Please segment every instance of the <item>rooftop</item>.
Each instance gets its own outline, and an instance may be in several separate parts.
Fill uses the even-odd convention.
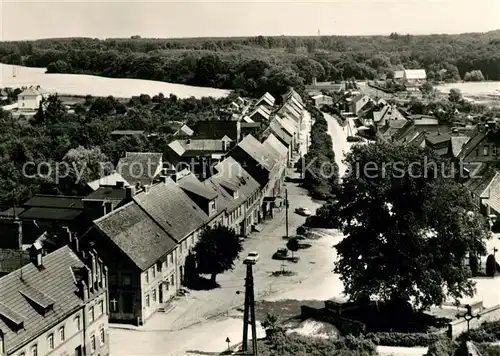
[[[125,157],[120,158],[117,167],[117,172],[124,178],[126,182],[133,186],[137,185],[139,183],[142,185],[151,185],[158,172],[162,167],[162,153],[144,152],[126,152]]]
[[[203,198],[210,201],[215,199],[217,197],[217,193],[212,189],[208,188],[199,181],[193,174],[190,174],[185,176],[178,181],[179,186],[184,190],[190,192]]]
[[[95,191],[95,190],[99,189],[100,186],[115,186],[117,182],[124,182],[124,186],[130,186],[125,180],[119,173],[113,172],[115,173],[113,173],[109,175],[93,181],[87,184],[91,189]]]
[[[94,221],[95,226],[111,240],[137,267],[143,271],[147,269],[176,247],[176,243],[147,213],[143,211],[139,205],[134,202],[131,202]]]
[[[213,153],[214,152],[225,152],[225,148],[222,139],[198,139],[194,139],[182,140],[177,140],[172,142],[168,145],[171,150],[175,152],[178,156],[182,156],[186,154],[194,153],[198,154],[201,152]]]
[[[23,205],[26,207],[40,207],[53,208],[74,209],[78,209],[83,210],[83,204],[81,200],[84,197],[78,196],[48,195],[36,194],[28,201]]]
[[[76,283],[73,268],[85,268],[84,264],[69,247],[65,246],[43,257],[43,268],[39,269],[32,262],[22,268],[22,281],[20,277],[20,269],[0,278],[0,329],[4,334],[5,349],[8,354],[41,334],[74,312],[84,304],[78,293],[79,289]],[[46,313],[41,312],[34,304],[43,307],[52,304]]]

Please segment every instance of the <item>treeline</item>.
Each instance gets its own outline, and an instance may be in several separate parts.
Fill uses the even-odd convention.
[[[339,183],[339,179],[338,166],[335,161],[335,156],[331,137],[328,133],[328,127],[327,122],[321,111],[309,104],[308,110],[314,123],[311,128],[311,142],[306,155],[298,163],[298,167],[303,173],[303,186],[308,189],[312,197],[316,199],[326,200],[333,198],[338,191]]]
[[[102,98],[87,97],[84,102],[75,105],[74,113],[69,113],[58,96],[49,96],[44,112],[40,111],[30,120],[24,117],[14,118],[10,112],[0,110],[0,124],[2,128],[0,132],[0,208],[4,209],[10,207],[16,200],[19,205],[36,192],[69,194],[76,195],[80,194],[89,180],[96,179],[99,175],[99,163],[109,162],[115,166],[120,157],[127,151],[163,152],[173,139],[172,135],[185,121],[190,122],[215,118],[222,107],[226,107],[232,98],[217,99],[205,98],[198,100],[193,98],[179,99],[173,95],[165,97],[161,94],[153,97],[142,95],[124,103],[112,97]],[[56,181],[57,164],[61,162],[69,163],[71,169],[87,167],[85,178],[75,184],[75,180],[60,182]],[[110,133],[114,130],[143,130],[154,135],[113,137]],[[29,162],[35,162],[23,174],[23,166]],[[40,173],[45,177],[28,177],[26,173],[30,175]],[[74,178],[74,172],[70,172],[70,178]],[[43,169],[36,173],[36,167]]]
[[[85,73],[113,77],[125,77],[147,79],[194,85],[243,90],[246,95],[258,96],[268,91],[277,97],[290,86],[298,88],[311,82],[314,76],[320,81],[333,81],[351,78],[368,79],[391,77],[395,70],[425,68],[431,80],[455,81],[474,71],[481,71],[485,78],[492,80],[500,80],[500,31],[479,34],[412,36],[393,33],[389,36],[357,37],[326,36],[320,37],[266,37],[215,39],[143,39],[139,38],[102,40],[85,38],[39,40],[30,42],[0,42],[0,61],[6,63],[48,68],[49,72],[60,73]]]

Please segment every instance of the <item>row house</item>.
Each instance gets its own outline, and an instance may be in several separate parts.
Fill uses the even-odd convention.
[[[270,119],[271,115],[271,111],[267,106],[263,105],[259,105],[252,111],[247,115],[250,120],[254,122],[268,122]]]
[[[177,140],[170,143],[167,148],[166,157],[171,165],[176,171],[180,171],[184,169],[188,169],[202,179],[208,178],[212,167],[222,160],[223,156],[234,146],[235,141],[226,135],[219,139],[198,139],[194,138],[185,140]]]
[[[267,137],[270,135],[274,135],[280,142],[283,145],[287,148],[286,157],[287,155],[287,165],[291,163],[293,153],[298,145],[297,142],[298,142],[297,133],[293,126],[287,124],[277,116],[271,121],[271,122],[268,128],[264,133],[264,136]]]
[[[109,316],[107,284],[108,283],[107,270],[98,256],[92,252],[86,253],[79,250],[78,242],[70,237],[69,244],[43,257],[40,247],[35,245],[30,251],[30,263],[0,279],[0,354],[5,356],[68,355],[84,356],[97,355],[109,356],[109,341],[108,322]]]
[[[274,107],[275,103],[275,99],[270,93],[266,92],[261,98],[259,98],[255,104],[255,108],[256,107],[260,105],[263,105],[270,109],[271,109]]]
[[[218,192],[217,201],[218,206],[224,207],[226,216],[225,221],[226,226],[230,227],[241,236],[245,237],[261,222],[262,216],[260,201],[261,199],[260,185],[238,162],[229,156],[215,167],[216,173],[211,177],[203,182],[204,185]]]
[[[192,250],[205,226],[215,226],[224,223],[224,211],[217,208],[217,194],[203,185],[194,175],[190,174],[177,181],[176,175],[169,177],[163,176],[161,182],[149,187],[134,195],[132,201],[108,214],[94,221],[95,229],[82,238],[88,246],[92,245],[99,252],[109,269],[110,277],[110,294],[112,301],[110,319],[116,322],[142,324],[152,315],[166,306],[187,281],[193,271],[193,259]]]

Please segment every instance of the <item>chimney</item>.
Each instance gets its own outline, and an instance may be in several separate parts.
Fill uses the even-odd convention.
[[[144,191],[147,195],[149,192],[149,185],[144,185],[143,189],[144,187]]]
[[[120,188],[120,189],[124,188],[124,181],[117,181],[116,184],[116,188]]]
[[[88,300],[89,296],[89,291],[87,286],[84,280],[81,280],[79,286],[82,298],[85,303]]]
[[[105,215],[108,214],[113,211],[112,202],[108,201],[105,201],[104,204],[104,209]]]
[[[134,187],[126,187],[126,196],[127,200],[131,200],[134,195],[135,191],[134,193]]]
[[[87,286],[89,294],[93,292],[93,284],[92,277],[93,279],[92,272],[86,265],[85,267],[84,267],[87,273]]]
[[[31,246],[30,251],[30,258],[32,263],[38,268],[39,268],[43,267],[43,263],[42,248],[41,243],[37,241]]]

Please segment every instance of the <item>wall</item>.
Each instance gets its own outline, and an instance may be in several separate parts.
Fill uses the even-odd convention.
[[[107,301],[107,293],[102,293],[87,302],[86,309],[86,332],[87,336],[85,341],[86,351],[87,355],[99,354],[100,356],[109,355],[109,324],[108,326],[109,313]],[[94,352],[92,352],[91,345],[91,337],[95,336],[95,344],[96,348]],[[89,319],[89,313],[92,306],[94,309],[94,320]],[[104,329],[104,342],[101,342],[101,329]],[[100,311],[100,305],[101,301],[103,306],[103,312]],[[74,348],[73,353],[74,355]]]
[[[41,335],[35,340],[29,342],[23,347],[16,350],[8,355],[20,355],[23,353],[26,355],[31,355],[31,351],[34,345],[37,345],[38,355],[62,355],[67,352],[70,356],[75,354],[75,348],[84,344],[83,323],[82,309],[80,309],[69,316],[63,321],[53,326]],[[47,339],[50,334],[54,334],[54,349],[49,351],[49,344]],[[64,327],[65,341],[61,343],[59,331],[61,327]],[[80,317],[81,325],[80,330],[78,330],[74,319],[78,316]]]
[[[487,321],[493,321],[500,320],[500,304],[491,308],[486,309],[479,313],[480,319],[476,318],[470,321],[470,328],[472,329],[477,328],[483,323]],[[463,319],[459,319],[448,324],[448,335],[453,339],[454,339],[467,330],[467,322]]]
[[[42,98],[40,94],[39,96],[18,96],[18,106],[19,110],[23,111],[24,110],[37,110],[39,107]]]

